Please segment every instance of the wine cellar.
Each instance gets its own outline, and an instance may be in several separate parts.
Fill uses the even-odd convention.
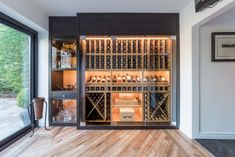
[[[177,39],[177,27],[169,27],[169,24],[173,22],[173,26],[177,26],[178,15],[172,14],[130,14],[126,15],[118,14],[100,14],[80,13],[76,18],[72,17],[51,17],[50,27],[51,29],[51,46],[50,63],[51,68],[50,73],[50,124],[58,126],[64,125],[75,126],[79,128],[127,128],[131,127],[144,128],[170,128],[176,126],[177,116],[176,85]],[[151,18],[162,20],[165,17],[169,18],[163,20],[166,28],[162,29],[157,22],[153,22]],[[141,18],[145,20],[145,25],[135,25]],[[121,21],[126,21],[128,19],[135,30],[129,29],[129,25]],[[113,23],[122,23],[118,27],[114,25],[110,25],[112,20]],[[73,21],[73,26],[67,25]]]
[[[85,73],[84,81],[85,85],[85,122],[166,122],[170,122],[171,104],[171,74],[172,38],[169,36],[114,36],[116,37],[100,36],[92,37],[91,35],[86,37],[81,37],[81,47],[83,56]]]

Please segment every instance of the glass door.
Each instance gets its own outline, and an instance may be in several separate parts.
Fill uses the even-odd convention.
[[[31,59],[32,41],[32,37],[22,31],[16,26],[14,28],[9,26],[4,23],[0,20],[0,146],[12,139],[18,134],[28,127],[29,129],[30,122],[30,118],[26,107],[29,103],[31,99],[32,95],[31,91],[33,91],[31,77],[32,65]]]

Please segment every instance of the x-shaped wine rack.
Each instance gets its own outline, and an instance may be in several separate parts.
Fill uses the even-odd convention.
[[[91,98],[90,98],[88,94],[86,94],[86,96],[89,100],[93,106],[93,107],[87,116],[88,117],[91,115],[94,110],[96,110],[103,119],[104,121],[105,119],[104,115],[102,115],[101,111],[96,107],[100,104],[99,103],[105,95],[104,92],[100,97],[96,103],[95,104]]]

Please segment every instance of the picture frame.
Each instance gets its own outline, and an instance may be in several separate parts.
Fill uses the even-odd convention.
[[[212,43],[211,60],[213,62],[223,62],[227,61],[227,62],[231,61],[235,61],[235,32],[213,32],[212,35]]]

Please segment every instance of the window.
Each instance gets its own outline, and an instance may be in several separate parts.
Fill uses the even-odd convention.
[[[36,65],[37,63],[35,59],[36,41],[37,33],[29,28],[13,20],[5,15],[0,14],[0,146],[5,145],[27,131],[30,127],[30,117],[28,113],[27,107],[30,102],[32,98],[36,96],[36,92],[35,91],[36,87],[35,82]]]

